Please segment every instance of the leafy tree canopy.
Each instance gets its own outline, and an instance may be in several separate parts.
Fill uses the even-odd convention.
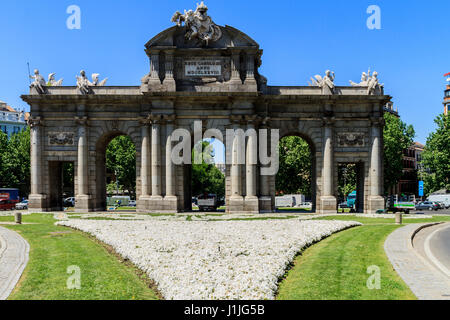
[[[424,152],[422,154],[422,165],[428,173],[424,173],[425,191],[427,195],[438,190],[445,189],[450,190],[450,116],[442,114],[435,119],[435,122],[438,126],[435,132],[431,133],[428,138]]]
[[[390,113],[385,112],[384,116],[385,124],[383,137],[384,139],[384,177],[385,189],[386,191],[391,187],[395,186],[399,181],[403,172],[403,150],[409,147],[413,144],[413,140],[415,136],[415,131],[412,125],[407,125],[398,117]]]

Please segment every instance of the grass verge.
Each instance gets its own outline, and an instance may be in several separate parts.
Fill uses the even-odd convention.
[[[158,296],[150,279],[127,261],[121,260],[119,256],[114,254],[112,249],[83,233],[68,228],[56,226],[52,215],[40,214],[35,214],[23,217],[24,222],[33,224],[19,225],[3,225],[21,234],[30,243],[30,258],[27,266],[18,285],[8,299],[15,300],[156,300]],[[67,272],[68,266],[78,266],[81,271],[81,290],[69,290],[66,285],[70,276]],[[12,222],[14,217],[0,217],[0,222]]]
[[[385,254],[383,244],[388,235],[399,226],[387,225],[369,225],[358,227],[338,233],[305,250],[302,255],[296,258],[292,269],[287,273],[286,277],[280,284],[277,300],[409,300],[416,299],[414,295],[393,269]],[[372,275],[367,273],[368,268],[375,265],[379,267],[381,272],[381,290],[370,290],[367,286],[367,280]]]

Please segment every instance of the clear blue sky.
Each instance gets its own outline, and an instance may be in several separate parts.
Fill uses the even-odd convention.
[[[428,135],[435,127],[433,120],[443,109],[442,102],[445,83],[443,74],[450,71],[450,0],[420,1],[345,0],[300,1],[232,0],[225,1],[209,0],[207,4],[210,14],[216,23],[222,25],[228,24],[242,30],[256,40],[264,51],[261,73],[267,77],[270,85],[306,85],[311,75],[323,73],[327,69],[335,70],[337,76],[336,81],[338,85],[348,85],[349,80],[358,81],[362,72],[370,68],[379,72],[381,80],[386,85],[386,93],[392,96],[403,120],[415,127],[418,141],[425,142]],[[139,85],[141,77],[149,71],[149,63],[144,51],[144,44],[156,34],[172,25],[170,19],[175,10],[196,9],[196,0],[155,1],[151,0],[95,0],[42,0],[38,1],[16,0],[0,2],[0,99],[17,108],[27,108],[18,96],[28,91],[27,62],[31,63],[31,68],[39,68],[45,77],[52,72],[65,79],[64,85],[75,85],[75,74],[84,68],[88,74],[96,72],[110,79],[108,83],[112,85]],[[382,30],[369,30],[366,26],[367,15],[366,10],[371,3],[381,7]],[[81,30],[67,30],[67,7],[73,3],[81,8],[82,20]]]

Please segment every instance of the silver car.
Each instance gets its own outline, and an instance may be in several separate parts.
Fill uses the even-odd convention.
[[[24,210],[28,209],[28,200],[25,200],[21,202],[16,204],[15,206],[16,210]]]

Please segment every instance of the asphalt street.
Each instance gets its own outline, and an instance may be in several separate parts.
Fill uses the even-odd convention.
[[[422,256],[442,273],[449,277],[450,277],[450,223],[446,223],[423,229],[417,234],[414,240],[414,247]]]

